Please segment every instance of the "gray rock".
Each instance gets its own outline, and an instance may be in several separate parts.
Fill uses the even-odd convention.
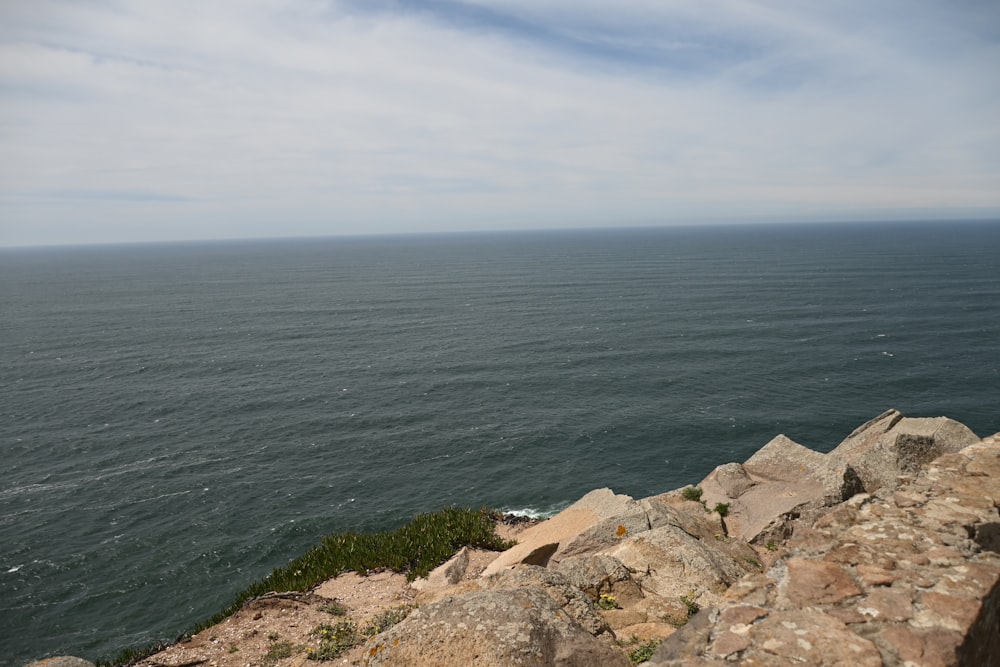
[[[537,588],[545,591],[553,601],[590,634],[597,635],[609,632],[610,628],[606,622],[594,609],[588,596],[579,588],[573,585],[565,574],[542,567],[527,565],[520,565],[485,579],[483,583],[490,590],[509,590],[525,588]]]
[[[629,496],[617,494],[606,487],[589,493],[572,505],[553,517],[527,529],[517,536],[518,544],[504,552],[485,569],[482,576],[489,576],[520,563],[536,564],[549,558],[557,562],[562,555],[564,548],[593,526],[612,517],[634,515],[637,502]]]
[[[511,590],[485,590],[445,599],[414,611],[402,622],[370,641],[366,647],[369,666],[420,667],[429,664],[430,655],[436,667],[507,667],[511,665],[530,667],[626,667],[631,663],[623,654],[587,632],[574,621],[541,588],[518,588]]]
[[[645,510],[637,503],[629,509],[627,514],[622,514],[610,517],[600,521],[574,538],[559,550],[558,560],[585,554],[594,554],[616,544],[629,535],[634,535],[649,530],[650,526]]]
[[[639,501],[641,507],[645,510],[651,529],[667,526],[673,526],[699,539],[710,540],[725,534],[726,529],[719,515],[710,511],[701,503],[684,499],[681,491],[672,491],[667,493],[646,498]]]
[[[725,522],[730,536],[756,543],[779,542],[790,534],[792,522],[801,517],[812,518],[825,508],[841,502],[863,490],[860,478],[852,467],[842,460],[809,449],[780,434],[769,442],[737,469],[730,464],[716,469],[702,481],[703,497],[710,508],[721,502],[730,505]],[[740,481],[743,475],[751,481],[750,485]]]
[[[609,553],[628,567],[638,571],[643,589],[663,597],[676,599],[694,590],[710,599],[724,592],[727,587],[748,572],[757,570],[748,562],[741,562],[718,547],[725,543],[721,541],[704,542],[674,526],[662,526],[627,539]]]
[[[417,579],[410,584],[413,588],[420,591],[441,588],[457,584],[465,574],[468,568],[470,560],[468,547],[464,547],[450,559],[429,573],[427,579]]]
[[[742,465],[738,463],[729,463],[718,467],[714,470],[715,476],[715,480],[726,495],[730,498],[734,499],[738,498],[746,491],[756,483],[750,476]]]
[[[566,577],[569,584],[580,590],[592,600],[597,601],[602,594],[612,595],[624,603],[643,598],[641,589],[628,568],[616,558],[603,554],[570,557],[563,560],[555,567],[556,571]]]
[[[688,659],[700,655],[708,641],[719,612],[713,609],[703,609],[692,617],[689,622],[669,637],[658,647],[650,661],[652,665],[668,664],[672,661]]]
[[[946,417],[926,418],[910,418],[902,416],[898,411],[891,410],[854,431],[830,453],[830,457],[842,460],[857,471],[866,492],[871,493],[882,487],[895,488],[901,475],[913,475],[925,464],[943,454],[956,452],[979,441],[978,436],[964,425]]]

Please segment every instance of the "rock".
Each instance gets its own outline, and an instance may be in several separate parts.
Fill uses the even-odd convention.
[[[658,647],[650,661],[654,665],[665,664],[674,661],[697,657],[703,653],[711,635],[714,624],[718,619],[718,612],[713,609],[704,609],[692,617],[689,622],[669,637]]]
[[[633,514],[636,503],[630,496],[614,494],[610,489],[605,488],[590,492],[578,501],[558,514],[545,521],[528,528],[518,535],[518,544],[503,553],[485,569],[482,576],[488,576],[530,559],[534,564],[543,559],[539,554],[548,554],[548,558],[558,560],[560,546],[569,544],[582,533],[602,521],[615,516]]]
[[[633,578],[628,568],[616,558],[605,554],[568,557],[555,566],[555,571],[565,576],[569,584],[579,589],[593,601],[597,601],[602,594],[612,595],[623,605],[642,599],[643,594],[639,585]]]
[[[921,466],[944,454],[958,451],[979,441],[979,437],[964,425],[945,417],[929,418],[906,418],[896,410],[891,410],[853,432],[831,452],[829,456],[842,460],[856,470],[866,491],[870,493],[884,486],[896,488],[899,475],[911,475],[917,472]]]
[[[637,624],[621,627],[618,633],[622,638],[633,638],[643,641],[654,639],[665,639],[675,633],[677,629],[675,626],[666,623],[645,622]]]
[[[665,623],[675,627],[679,627],[687,623],[689,619],[689,607],[681,601],[680,597],[666,598],[650,593],[631,607],[632,611],[644,614],[646,622]]]
[[[55,656],[34,661],[25,665],[24,667],[95,667],[94,663],[79,657],[69,656]]]
[[[700,540],[714,540],[727,534],[720,514],[710,511],[701,503],[684,499],[681,491],[673,491],[640,500],[639,504],[645,511],[651,529],[666,526],[674,526]]]
[[[566,576],[561,573],[536,566],[520,565],[492,576],[480,583],[492,590],[511,590],[525,588],[538,588],[544,590],[552,600],[590,634],[597,635],[607,632],[611,629],[604,619],[593,607],[590,600],[584,592],[571,584]]]
[[[786,595],[793,606],[837,603],[850,597],[861,595],[862,591],[843,567],[835,563],[814,560],[790,559],[786,564],[788,574],[787,579]]]
[[[742,494],[756,483],[747,472],[743,465],[736,463],[728,463],[716,468],[714,472],[714,479],[726,496],[733,499],[739,498]]]
[[[421,667],[428,664],[428,656],[434,656],[433,664],[439,667],[507,667],[512,664],[530,667],[628,667],[631,663],[622,653],[589,634],[574,621],[541,588],[519,588],[512,590],[487,590],[445,599],[414,611],[405,620],[369,642],[365,664],[370,666]]]
[[[463,578],[469,565],[470,559],[468,547],[464,547],[450,559],[429,573],[428,578],[414,580],[410,585],[416,590],[421,591],[433,588],[441,588],[456,584]]]
[[[741,466],[730,464],[717,468],[702,481],[703,497],[709,509],[718,503],[727,503],[729,507],[725,522],[730,536],[758,544],[777,543],[789,536],[792,522],[803,517],[807,519],[817,516],[824,508],[841,502],[863,490],[860,479],[854,470],[842,461],[809,449],[780,434],[770,441]]]
[[[740,664],[874,665],[970,665],[1000,667],[1000,555],[974,539],[1000,520],[1000,477],[988,474],[1000,464],[1000,438],[992,438],[941,456],[910,477],[901,479],[897,489],[885,487],[826,510],[811,526],[798,527],[784,547],[785,554],[765,573],[744,577],[727,590],[715,613],[698,612],[689,624],[668,639],[650,662],[650,667],[707,666],[731,661]],[[888,414],[873,422],[883,436],[905,421]]]
[[[638,572],[643,589],[665,598],[677,598],[695,591],[709,600],[713,600],[728,587],[752,568],[752,564],[739,562],[723,551],[700,540],[674,526],[663,526],[627,539],[609,552],[626,566]]]
[[[634,535],[649,530],[650,526],[646,513],[637,502],[627,513],[613,516],[598,522],[571,540],[560,549],[556,560],[583,554],[593,554],[620,542],[630,535]]]

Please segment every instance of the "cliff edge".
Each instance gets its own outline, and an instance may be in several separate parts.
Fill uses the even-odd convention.
[[[404,576],[387,572],[341,575],[308,592],[277,594],[252,600],[230,618],[139,662],[144,667],[303,667],[308,659],[369,666],[505,667],[509,665],[583,667],[690,667],[708,665],[1000,665],[1000,433],[981,440],[962,424],[944,418],[914,419],[890,410],[858,428],[826,455],[779,435],[746,461],[717,467],[699,485],[641,499],[596,489],[553,518],[528,526],[502,526],[519,544],[501,553],[464,549],[428,576],[408,584]]]

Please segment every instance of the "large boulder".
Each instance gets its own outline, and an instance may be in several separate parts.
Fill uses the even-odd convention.
[[[780,434],[770,441],[743,464],[728,464],[717,468],[700,483],[708,508],[720,503],[729,506],[725,521],[729,536],[756,543],[778,542],[788,536],[791,522],[800,518],[807,518],[864,490],[860,478],[853,468],[842,460],[809,449]]]
[[[574,542],[580,535],[596,525],[611,518],[635,513],[638,504],[631,496],[616,494],[606,487],[591,492],[563,511],[547,520],[525,530],[517,536],[518,544],[503,553],[485,569],[483,576],[489,576],[518,564],[546,566],[550,560],[558,561],[568,545]],[[581,547],[576,550],[577,554],[585,552],[587,548]]]
[[[724,538],[710,542],[700,540],[676,526],[667,525],[652,529],[626,539],[607,553],[638,573],[644,591],[673,600],[694,594],[700,604],[714,602],[734,582],[746,573],[759,570],[759,564],[752,556],[740,561],[719,547],[725,544]]]
[[[480,585],[490,589],[501,590],[510,590],[526,588],[534,588],[544,590],[557,605],[587,632],[593,635],[598,635],[610,631],[609,627],[602,617],[595,611],[588,596],[579,588],[573,585],[565,574],[538,566],[520,565],[479,581]]]
[[[610,595],[616,598],[622,605],[640,600],[643,596],[640,585],[634,579],[630,570],[616,558],[605,554],[593,554],[566,558],[554,566],[555,570],[564,576],[570,584],[584,593],[593,601],[598,601],[601,595]]]
[[[831,452],[830,456],[843,461],[857,471],[865,490],[870,493],[884,486],[895,489],[900,475],[913,475],[925,464],[946,453],[956,452],[979,441],[978,436],[963,424],[945,417],[927,418],[909,418],[894,410],[889,410],[855,430]]]
[[[419,667],[429,664],[432,655],[435,667],[507,667],[514,664],[529,667],[628,667],[631,663],[623,654],[590,634],[564,612],[542,588],[528,587],[505,590],[485,590],[445,599],[414,611],[405,620],[369,642],[366,664],[370,666]]]

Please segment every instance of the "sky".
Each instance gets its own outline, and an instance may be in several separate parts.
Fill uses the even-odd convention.
[[[1000,4],[994,0],[772,0],[230,0],[0,0],[0,246],[481,230],[761,222],[917,219],[1000,219]]]

